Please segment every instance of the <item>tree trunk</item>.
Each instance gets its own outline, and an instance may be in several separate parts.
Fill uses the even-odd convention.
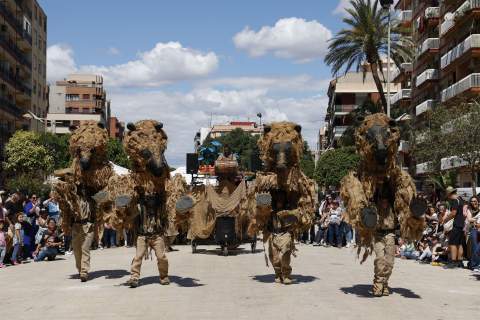
[[[470,168],[471,172],[471,176],[472,192],[473,192],[472,195],[475,196],[477,195],[476,190],[476,174],[475,165]]]
[[[383,85],[380,79],[378,72],[378,67],[377,63],[371,63],[370,65],[371,67],[372,75],[378,91],[382,104],[384,112],[387,113],[387,102],[383,87]]]

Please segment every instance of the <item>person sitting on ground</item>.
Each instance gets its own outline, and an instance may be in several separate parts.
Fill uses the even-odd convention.
[[[448,250],[447,244],[443,245],[441,240],[439,237],[435,236],[433,237],[432,238],[432,246],[431,250],[432,254],[431,262],[432,260],[432,265],[436,266],[440,266],[444,264],[443,263],[448,261]]]
[[[401,259],[405,259],[414,260],[418,259],[419,253],[416,249],[414,243],[410,242],[408,243],[404,243],[400,249],[400,255]]]
[[[54,218],[49,218],[47,225],[48,225],[47,229],[44,233],[40,242],[37,246],[35,253],[35,262],[43,261],[46,258],[51,261],[56,259],[55,258],[59,253],[59,249],[62,244],[57,228],[56,223]]]
[[[421,239],[423,240],[419,242],[418,250],[419,248],[420,256],[418,257],[418,261],[421,262],[427,263],[431,261],[432,253],[433,241],[433,237],[431,238],[427,238]]]

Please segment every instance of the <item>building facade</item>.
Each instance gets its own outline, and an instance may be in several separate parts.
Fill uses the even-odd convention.
[[[13,133],[19,129],[44,131],[43,120],[47,114],[48,98],[47,100],[46,69],[47,16],[36,0],[0,0],[0,158],[3,158],[4,146]]]
[[[50,109],[47,115],[47,131],[57,134],[68,133],[70,125],[79,125],[82,121],[91,120],[103,123],[107,129],[109,127],[110,103],[106,98],[106,92],[103,86],[103,77],[99,75],[85,74],[73,74],[68,76],[66,80],[57,81],[55,85],[50,87],[49,101]]]
[[[118,118],[114,117],[110,117],[109,119],[109,123],[108,127],[109,135],[110,138],[119,140],[123,140],[124,133],[125,129],[125,125],[124,123],[119,121]]]

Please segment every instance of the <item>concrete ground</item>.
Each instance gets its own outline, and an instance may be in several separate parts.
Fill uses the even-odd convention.
[[[87,283],[81,283],[75,275],[73,256],[60,257],[60,261],[25,264],[0,270],[0,313],[3,319],[230,319],[424,319],[468,319],[480,315],[480,277],[475,277],[469,270],[446,270],[428,265],[421,265],[411,261],[396,260],[396,266],[391,281],[394,295],[383,298],[371,298],[368,293],[373,273],[372,259],[360,265],[353,250],[298,245],[298,257],[292,261],[296,284],[288,286],[274,284],[273,268],[265,266],[263,251],[252,254],[245,248],[228,257],[219,256],[215,246],[199,246],[200,252],[193,255],[189,246],[177,246],[178,251],[169,253],[171,286],[159,285],[155,261],[144,261],[140,288],[133,289],[123,286],[129,275],[129,265],[134,254],[134,248],[120,248],[93,251],[91,278]]]

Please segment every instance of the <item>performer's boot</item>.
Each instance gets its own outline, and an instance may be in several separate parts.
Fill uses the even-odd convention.
[[[292,280],[290,276],[286,277],[283,279],[283,284],[287,285],[292,284],[293,281]]]
[[[170,281],[168,277],[163,277],[165,278],[160,278],[160,284],[163,285],[169,285],[170,283]]]
[[[276,272],[275,273],[275,283],[278,283],[279,284],[283,282],[283,279],[281,274]]]
[[[88,279],[88,274],[80,274],[80,278],[81,282],[86,282]]]
[[[376,297],[380,297],[383,296],[384,289],[384,285],[382,283],[374,282],[372,289],[372,295]]]
[[[130,278],[127,282],[126,284],[129,286],[131,287],[129,288],[134,288],[138,287],[138,279]]]
[[[385,283],[383,286],[383,290],[382,295],[384,296],[388,296],[392,293],[391,292],[388,286],[388,283]]]

